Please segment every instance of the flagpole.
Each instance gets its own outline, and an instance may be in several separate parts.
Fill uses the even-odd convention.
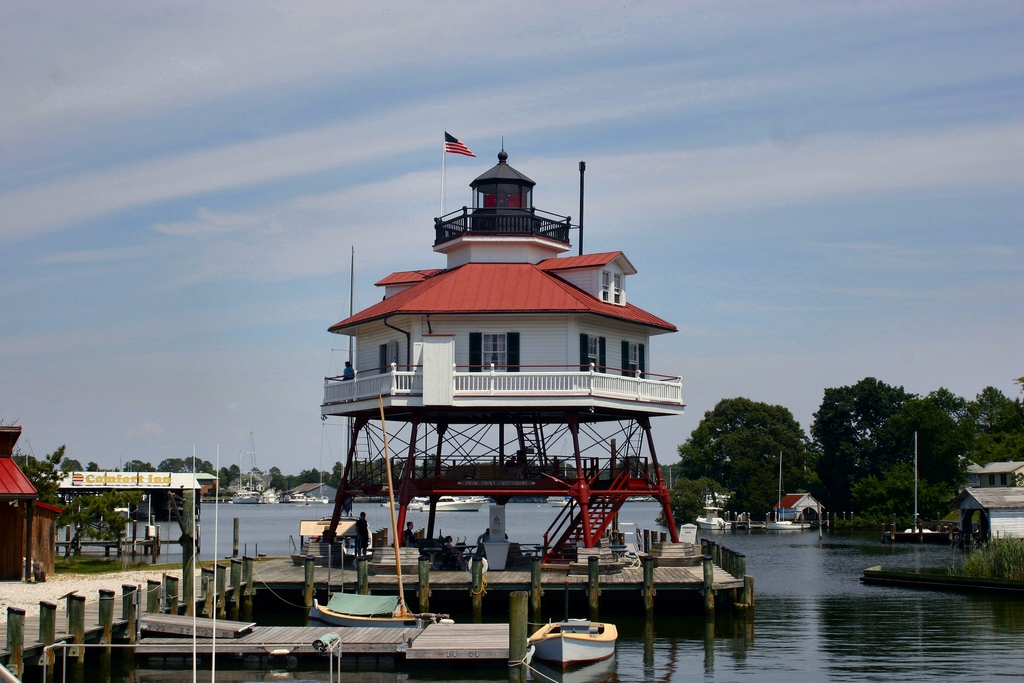
[[[444,216],[445,192],[445,170],[446,148],[446,129],[443,129],[442,142],[442,169],[441,180],[440,199],[439,203],[440,207],[440,212],[439,216]]]

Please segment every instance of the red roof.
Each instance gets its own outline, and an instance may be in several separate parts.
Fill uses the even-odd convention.
[[[442,272],[441,269],[428,269],[424,270],[402,271],[393,273],[374,284],[377,286],[381,286],[407,284],[414,284],[420,282],[437,273]]]
[[[788,494],[784,495],[781,501],[781,509],[786,510],[794,509],[797,504],[805,497],[811,495],[807,493],[797,493],[795,494]],[[772,509],[779,508],[778,503]]]
[[[0,499],[17,499],[36,498],[39,494],[11,457],[0,457]]]
[[[604,302],[534,265],[526,263],[470,263],[450,270],[442,271],[330,327],[329,331],[338,332],[347,327],[396,314],[539,313],[588,313],[671,331],[677,330],[674,325],[633,305],[620,306]]]
[[[604,266],[620,257],[625,258],[623,252],[617,251],[560,258],[550,258],[538,263],[537,267],[545,271],[552,271]],[[628,260],[625,259],[630,268],[635,272]]]

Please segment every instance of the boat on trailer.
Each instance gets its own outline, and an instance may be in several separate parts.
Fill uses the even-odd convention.
[[[614,624],[590,621],[583,619],[570,619],[559,622],[552,622],[544,625],[530,637],[529,644],[535,647],[535,657],[542,660],[566,666],[604,660],[614,655],[617,638],[617,630]]]

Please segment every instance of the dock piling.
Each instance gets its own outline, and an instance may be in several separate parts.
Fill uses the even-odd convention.
[[[430,592],[430,574],[431,564],[429,558],[421,557],[418,562],[418,606],[420,612],[429,612],[430,608],[429,604]]]
[[[357,559],[357,571],[358,593],[364,595],[369,595],[368,558],[369,557],[363,556],[358,558]]]
[[[238,558],[239,542],[239,537],[240,525],[238,517],[233,517],[233,531],[232,554],[232,558]]]
[[[99,589],[99,623],[102,629],[99,643],[109,645],[112,641],[113,618],[114,608],[114,599],[115,595],[114,591],[106,589]],[[101,660],[105,667],[109,668],[111,653],[111,648],[107,647],[100,650]]]
[[[195,559],[192,538],[195,534],[194,491],[189,490],[183,493],[183,513],[185,528],[179,539],[182,549],[182,562],[183,596],[186,606],[186,615],[194,615],[196,601],[195,590]],[[159,535],[155,547],[159,548]],[[160,527],[156,526],[158,533]]]
[[[23,659],[24,639],[25,610],[20,608],[7,606],[7,637],[6,648],[9,653],[7,667],[19,680],[24,674],[24,663]]]
[[[39,601],[39,633],[38,640],[44,647],[45,654],[40,656],[39,665],[45,664],[47,666],[48,680],[52,680],[52,669],[54,661],[54,653],[51,651],[45,651],[45,647],[54,643],[56,630],[56,604],[45,601]]]
[[[643,594],[646,615],[649,617],[653,616],[654,608],[654,599],[656,592],[654,585],[654,558],[648,555],[642,556],[643,577],[644,581]]]
[[[710,555],[703,555],[703,574],[704,584],[703,589],[705,613],[708,617],[713,618],[715,610],[714,583],[714,568],[713,557]]]
[[[535,623],[540,623],[541,619],[541,604],[542,592],[541,583],[542,561],[541,557],[535,557],[531,559],[531,581],[530,604],[531,617]]]
[[[138,585],[122,584],[122,618],[126,623],[125,635],[129,643],[135,644],[137,638],[136,613],[136,605]]]
[[[160,610],[160,595],[161,581],[153,579],[147,579],[147,592],[146,613],[158,613]]]
[[[600,593],[599,582],[599,557],[591,555],[588,559],[588,596],[589,618],[593,621],[597,621],[599,614],[599,597]]]
[[[178,615],[179,599],[179,581],[178,577],[169,575],[164,575],[164,587],[166,607],[168,613],[174,615]]]
[[[509,596],[509,632],[508,679],[509,683],[527,683],[527,669],[525,661],[527,652],[528,638],[528,620],[527,616],[529,595],[526,591],[512,591]]]
[[[748,609],[752,609],[754,606],[754,581],[752,576],[748,575],[744,575],[743,600],[744,604]]]
[[[226,580],[226,567],[218,561],[215,565],[216,606],[217,616],[218,619],[226,619],[227,614],[225,606]]]
[[[315,560],[313,556],[307,555],[304,559],[304,577],[303,590],[304,606],[308,609],[313,606],[314,594]]]
[[[231,599],[229,604],[230,616],[231,620],[237,620],[239,616],[242,598],[241,594],[242,574],[242,561],[236,558],[232,558],[230,566],[230,583]]]
[[[66,629],[70,642],[77,644],[84,644],[85,624],[85,597],[73,594],[68,596],[66,601],[67,615],[67,624]],[[67,650],[68,657],[76,657],[80,664],[84,664],[84,648],[72,647]]]
[[[472,561],[471,568],[472,585],[471,592],[472,610],[474,623],[480,623],[482,619],[482,602],[484,590],[483,583],[483,566],[482,559],[474,557]]]
[[[215,588],[213,579],[214,573],[213,568],[201,567],[201,584],[203,605],[201,609],[201,615],[211,619],[213,615],[213,603],[215,592]]]
[[[253,597],[255,593],[255,587],[253,581],[253,560],[251,557],[243,556],[242,561],[242,580],[244,587],[240,612],[240,617],[245,620],[251,620],[253,608]]]

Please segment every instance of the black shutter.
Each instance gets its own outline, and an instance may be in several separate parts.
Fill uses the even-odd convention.
[[[506,335],[506,363],[507,365],[506,372],[519,372],[520,358],[520,334],[517,332],[508,332]]]
[[[580,333],[580,371],[587,371],[589,368],[589,335]]]
[[[629,341],[621,341],[621,375],[626,376],[630,375],[629,368]]]
[[[645,348],[644,344],[638,344],[638,368],[640,372],[640,377],[643,378],[646,369],[645,364]]]
[[[379,372],[382,374],[388,372],[388,344],[387,343],[379,345]]]
[[[601,373],[606,372],[606,341],[605,337],[599,337],[599,347],[598,368]]]
[[[482,333],[469,333],[469,358],[470,372],[480,372],[482,363]]]

